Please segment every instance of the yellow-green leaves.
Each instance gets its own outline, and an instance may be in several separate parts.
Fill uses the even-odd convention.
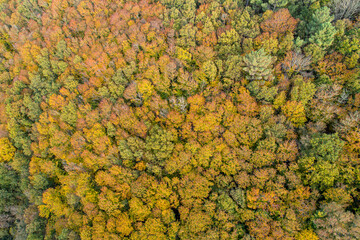
[[[8,138],[4,137],[2,138],[0,138],[0,162],[6,162],[10,161],[13,157],[15,153],[15,149],[16,150],[12,144],[9,140]]]

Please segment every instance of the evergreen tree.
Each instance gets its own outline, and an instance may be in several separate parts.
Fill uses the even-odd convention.
[[[332,45],[336,33],[336,29],[335,28],[332,24],[333,19],[334,19],[330,14],[330,9],[327,7],[323,7],[318,9],[312,14],[312,16],[308,25],[308,30],[309,42],[315,44],[317,44],[320,48],[325,49],[326,49]]]
[[[250,80],[268,80],[272,77],[272,72],[271,67],[274,59],[265,52],[264,49],[259,49],[261,50],[254,51],[248,54],[243,57],[243,65],[244,65],[243,69],[247,74]]]

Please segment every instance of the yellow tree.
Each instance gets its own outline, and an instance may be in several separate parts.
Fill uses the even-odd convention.
[[[293,123],[295,127],[299,127],[303,125],[307,121],[304,107],[302,103],[300,102],[292,101],[288,101],[282,109],[282,110],[284,114],[288,119],[289,121]]]
[[[15,153],[15,149],[16,150],[9,140],[8,138],[4,137],[2,138],[0,138],[0,162],[5,162],[10,161],[13,157]]]

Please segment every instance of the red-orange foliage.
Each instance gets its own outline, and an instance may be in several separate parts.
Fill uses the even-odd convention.
[[[272,14],[270,17],[260,24],[261,29],[265,32],[275,33],[282,34],[286,32],[293,32],[295,29],[299,20],[296,19],[292,17],[288,9],[284,8],[280,9]]]

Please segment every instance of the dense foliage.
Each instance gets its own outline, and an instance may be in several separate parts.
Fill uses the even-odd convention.
[[[0,7],[0,239],[58,240],[141,239],[148,240],[189,239],[301,240],[360,239],[360,5],[358,0],[143,0],[139,1],[89,0],[2,0]]]

